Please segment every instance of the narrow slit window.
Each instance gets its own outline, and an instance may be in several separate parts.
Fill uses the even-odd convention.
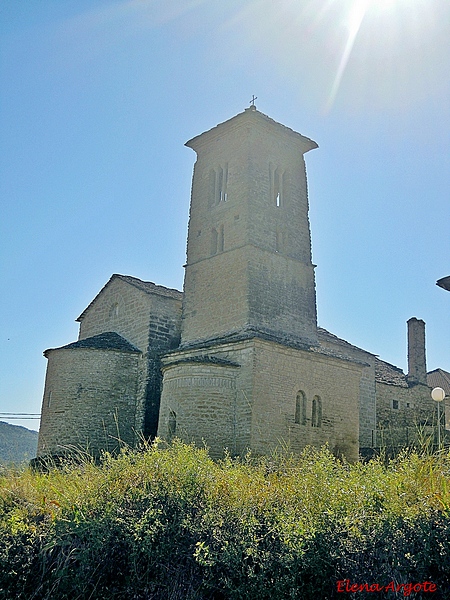
[[[169,411],[168,426],[168,436],[169,440],[171,440],[175,437],[177,424],[177,416],[175,412],[176,411],[171,410]]]
[[[223,252],[224,250],[224,227],[222,224],[219,229],[218,242],[218,252]]]
[[[221,202],[222,201],[223,187],[223,170],[221,167],[218,169],[217,178],[217,186],[216,199],[217,203]]]
[[[312,418],[311,422],[312,426],[320,428],[322,424],[322,402],[319,396],[314,396],[312,403]]]
[[[226,202],[228,198],[228,192],[227,188],[228,182],[228,162],[224,166],[220,166],[210,171],[209,182],[210,192],[209,190],[210,206],[215,206],[222,202]]]
[[[210,170],[209,179],[209,207],[213,206],[216,202],[216,171],[213,169]]]
[[[280,167],[275,168],[274,165],[270,164],[269,172],[270,184],[270,192],[271,202],[277,207],[281,207],[284,205],[285,183],[286,178],[285,173]]]
[[[220,196],[219,201],[222,202],[226,202],[227,200],[227,194],[228,172],[228,163],[226,163],[222,170],[221,187],[220,192]]]
[[[211,255],[213,255],[217,254],[218,248],[218,234],[217,229],[213,228],[211,234]]]
[[[110,308],[109,315],[110,319],[114,319],[118,317],[119,315],[119,306],[118,302],[114,302],[111,306]]]
[[[276,234],[276,246],[275,251],[278,253],[283,251],[285,247],[285,236],[284,232],[279,229],[277,229]]]
[[[299,391],[296,398],[295,415],[295,423],[297,424],[306,425],[306,397],[304,391]]]

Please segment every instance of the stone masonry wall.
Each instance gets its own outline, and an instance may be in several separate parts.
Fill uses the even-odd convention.
[[[378,446],[389,451],[397,451],[401,446],[406,447],[416,445],[421,446],[428,441],[433,444],[437,443],[436,425],[437,421],[437,403],[431,399],[431,391],[429,387],[421,384],[403,387],[377,382],[377,410]]]
[[[151,296],[118,278],[111,280],[88,308],[80,319],[79,339],[84,339],[108,331],[113,331],[119,334],[138,348],[143,352],[147,351],[149,325],[151,305]]]
[[[185,441],[208,446],[213,457],[221,458],[226,447],[234,455],[243,455],[250,446],[251,425],[254,351],[252,339],[243,342],[227,343],[194,350],[176,351],[162,358],[164,374],[158,436],[167,439],[170,410],[177,414],[177,425],[176,436]],[[213,361],[222,361],[219,365]]]
[[[248,282],[249,292],[249,323],[257,330],[263,332],[267,330],[282,341],[287,340],[297,341],[300,343],[316,345],[317,341],[316,324],[316,304],[313,267],[278,253],[267,252],[253,247],[248,250],[249,264]]]
[[[354,363],[257,339],[231,344],[222,344],[203,349],[203,358],[206,351],[209,358],[232,361],[240,367],[203,364],[197,367],[192,359],[201,357],[201,350],[176,352],[165,357],[163,389],[158,435],[167,439],[169,431],[170,410],[176,413],[177,429],[175,434],[185,441],[205,442],[214,457],[222,456],[224,447],[239,455],[251,448],[256,454],[267,454],[277,447],[299,452],[308,444],[319,446],[328,442],[332,450],[354,461],[358,456],[358,411],[360,379],[362,367]],[[235,387],[214,387],[201,382],[200,377],[220,377],[228,368],[235,378]],[[307,420],[305,424],[295,423],[296,398],[299,391],[304,391],[307,401]],[[312,401],[318,395],[322,403],[322,418],[319,428],[312,425]],[[198,377],[192,376],[198,370]]]
[[[335,353],[350,357],[367,365],[362,370],[360,383],[359,426],[359,442],[360,448],[372,448],[377,446],[376,433],[377,429],[376,420],[376,398],[375,375],[375,358],[373,354],[356,347],[326,331],[327,330],[319,329],[319,338],[321,346],[334,351]]]
[[[332,451],[352,461],[357,460],[359,448],[358,439],[360,378],[362,367],[352,362],[322,355],[317,352],[304,351],[256,339],[255,344],[254,384],[251,447],[258,454],[268,454],[276,447],[284,447],[294,452],[300,452],[306,445],[321,446],[328,443]],[[306,399],[306,420],[296,423],[296,399],[299,393]],[[322,415],[319,427],[313,418],[313,406],[314,398],[320,402]]]
[[[183,301],[182,346],[190,342],[220,337],[244,329],[249,320],[248,307],[248,276],[247,253],[246,248],[240,248],[223,252],[189,268],[189,274],[185,280],[185,293]]]
[[[79,340],[106,331],[115,331],[141,350],[142,354],[139,360],[136,415],[135,429],[147,438],[156,437],[161,387],[160,354],[178,346],[180,337],[181,305],[181,294],[171,290],[166,294],[156,285],[154,293],[145,292],[117,276],[112,279],[83,314],[81,319]]]
[[[213,457],[222,456],[224,448],[228,448],[232,451],[234,436],[236,393],[236,367],[213,364],[203,364],[194,362],[175,365],[166,369],[164,381],[164,401],[161,411],[159,433],[164,438],[169,439],[175,435],[187,442],[195,442],[198,447],[207,444]]]
[[[82,348],[48,350],[48,364],[42,409],[42,416],[37,455],[60,454],[67,448],[76,447],[86,450],[97,456],[101,450],[116,450],[119,445],[118,439],[130,445],[135,444],[136,397],[137,393],[139,354],[109,350],[87,349]]]
[[[181,300],[176,300],[162,296],[153,295],[152,300],[149,330],[149,336],[147,357],[148,371],[145,393],[141,395],[143,399],[138,408],[138,414],[142,424],[141,429],[146,439],[154,438],[157,434],[161,393],[162,389],[161,355],[166,352],[179,346],[181,326]]]

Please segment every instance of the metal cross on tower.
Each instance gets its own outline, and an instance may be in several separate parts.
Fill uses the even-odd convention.
[[[255,100],[258,98],[256,97],[253,95],[252,94],[252,99],[250,100],[250,104],[251,106],[255,106]]]

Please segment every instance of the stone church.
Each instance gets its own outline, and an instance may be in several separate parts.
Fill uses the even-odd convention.
[[[409,375],[317,326],[314,265],[312,261],[307,185],[304,155],[318,146],[314,141],[277,122],[252,107],[187,142],[197,155],[193,176],[183,292],[115,273],[79,317],[79,341],[44,351],[48,361],[37,456],[60,455],[78,446],[98,456],[103,450],[115,451],[122,443],[134,446],[143,438],[180,439],[209,447],[212,457],[221,457],[225,448],[234,456],[251,449],[255,454],[266,454],[281,446],[297,453],[308,445],[318,446],[328,443],[333,452],[353,461],[388,438],[396,445],[412,443],[419,429],[429,431],[435,409],[427,382],[425,355],[425,324],[415,317],[408,322]]]

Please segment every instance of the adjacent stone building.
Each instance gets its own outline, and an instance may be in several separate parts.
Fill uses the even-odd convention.
[[[82,447],[97,456],[103,450],[113,451],[123,443],[134,445],[139,437],[155,437],[157,430],[161,381],[160,354],[178,346],[180,335],[181,307],[181,292],[128,276],[114,275],[78,318],[80,325],[79,340],[60,348],[46,350],[44,354],[48,360],[37,455],[60,454],[73,447]]]
[[[265,455],[280,446],[298,452],[307,445],[328,444],[335,453],[356,461],[360,450],[378,446],[377,430],[400,415],[410,423],[410,437],[414,422],[431,423],[434,411],[426,380],[424,323],[411,319],[409,346],[410,362],[408,375],[317,326],[314,266],[312,262],[307,185],[304,155],[318,144],[271,119],[252,106],[231,119],[190,140],[186,145],[196,151],[191,200],[183,293],[128,276],[114,275],[81,315],[79,340],[61,348],[47,350],[48,367],[44,394],[38,456],[61,453],[72,447],[84,447],[94,454],[117,449],[122,442],[133,446],[143,437],[178,438],[201,445],[206,443],[213,457],[222,457],[225,447],[234,455],[250,450]],[[395,435],[390,441],[393,445],[409,442]]]

